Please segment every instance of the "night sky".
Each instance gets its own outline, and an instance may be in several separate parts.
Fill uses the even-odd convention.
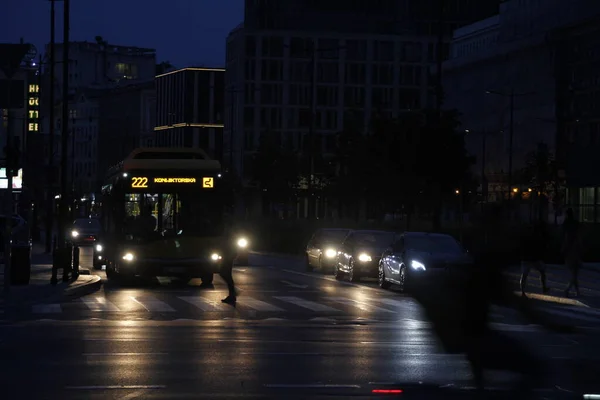
[[[243,20],[243,0],[71,0],[71,22],[70,37],[72,41],[87,41],[94,42],[97,35],[101,36],[111,44],[136,46],[156,49],[158,62],[168,60],[177,67],[183,67],[188,65],[225,66],[225,41],[227,34]],[[2,0],[0,31],[0,42],[18,42],[21,37],[27,42],[33,43],[41,53],[45,44],[49,42],[50,28],[50,2],[46,0]],[[56,36],[57,41],[62,40],[62,1],[56,1],[57,26]]]

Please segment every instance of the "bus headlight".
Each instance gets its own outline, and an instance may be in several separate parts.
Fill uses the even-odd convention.
[[[96,245],[96,250],[97,252],[101,252],[103,250],[103,246],[99,244]]]
[[[71,233],[72,237],[75,238],[79,236],[79,232],[75,230],[74,229]]]
[[[133,254],[129,252],[122,256],[123,260],[128,261],[130,262],[134,260],[134,256]]]
[[[239,238],[237,242],[238,247],[242,248],[246,248],[248,246],[248,242],[246,238]]]
[[[215,253],[214,252],[211,256],[211,258],[213,261],[217,261],[222,259],[222,258],[219,254]]]

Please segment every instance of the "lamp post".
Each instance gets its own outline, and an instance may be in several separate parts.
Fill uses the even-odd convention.
[[[514,111],[515,97],[519,97],[534,94],[534,92],[529,92],[515,93],[514,89],[511,89],[509,93],[502,92],[490,90],[486,90],[485,94],[491,94],[509,98],[510,117],[509,126],[509,144],[508,177],[508,201],[510,205],[512,189],[513,157],[514,121]]]

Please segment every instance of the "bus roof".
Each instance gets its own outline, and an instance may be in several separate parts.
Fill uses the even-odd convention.
[[[138,148],[131,152],[128,157],[108,170],[107,176],[111,176],[117,173],[135,170],[186,170],[209,171],[221,171],[221,165],[219,161],[211,159],[202,149],[182,148]]]

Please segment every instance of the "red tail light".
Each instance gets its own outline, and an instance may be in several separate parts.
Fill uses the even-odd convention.
[[[374,394],[400,394],[404,392],[400,389],[373,389],[372,392]]]

